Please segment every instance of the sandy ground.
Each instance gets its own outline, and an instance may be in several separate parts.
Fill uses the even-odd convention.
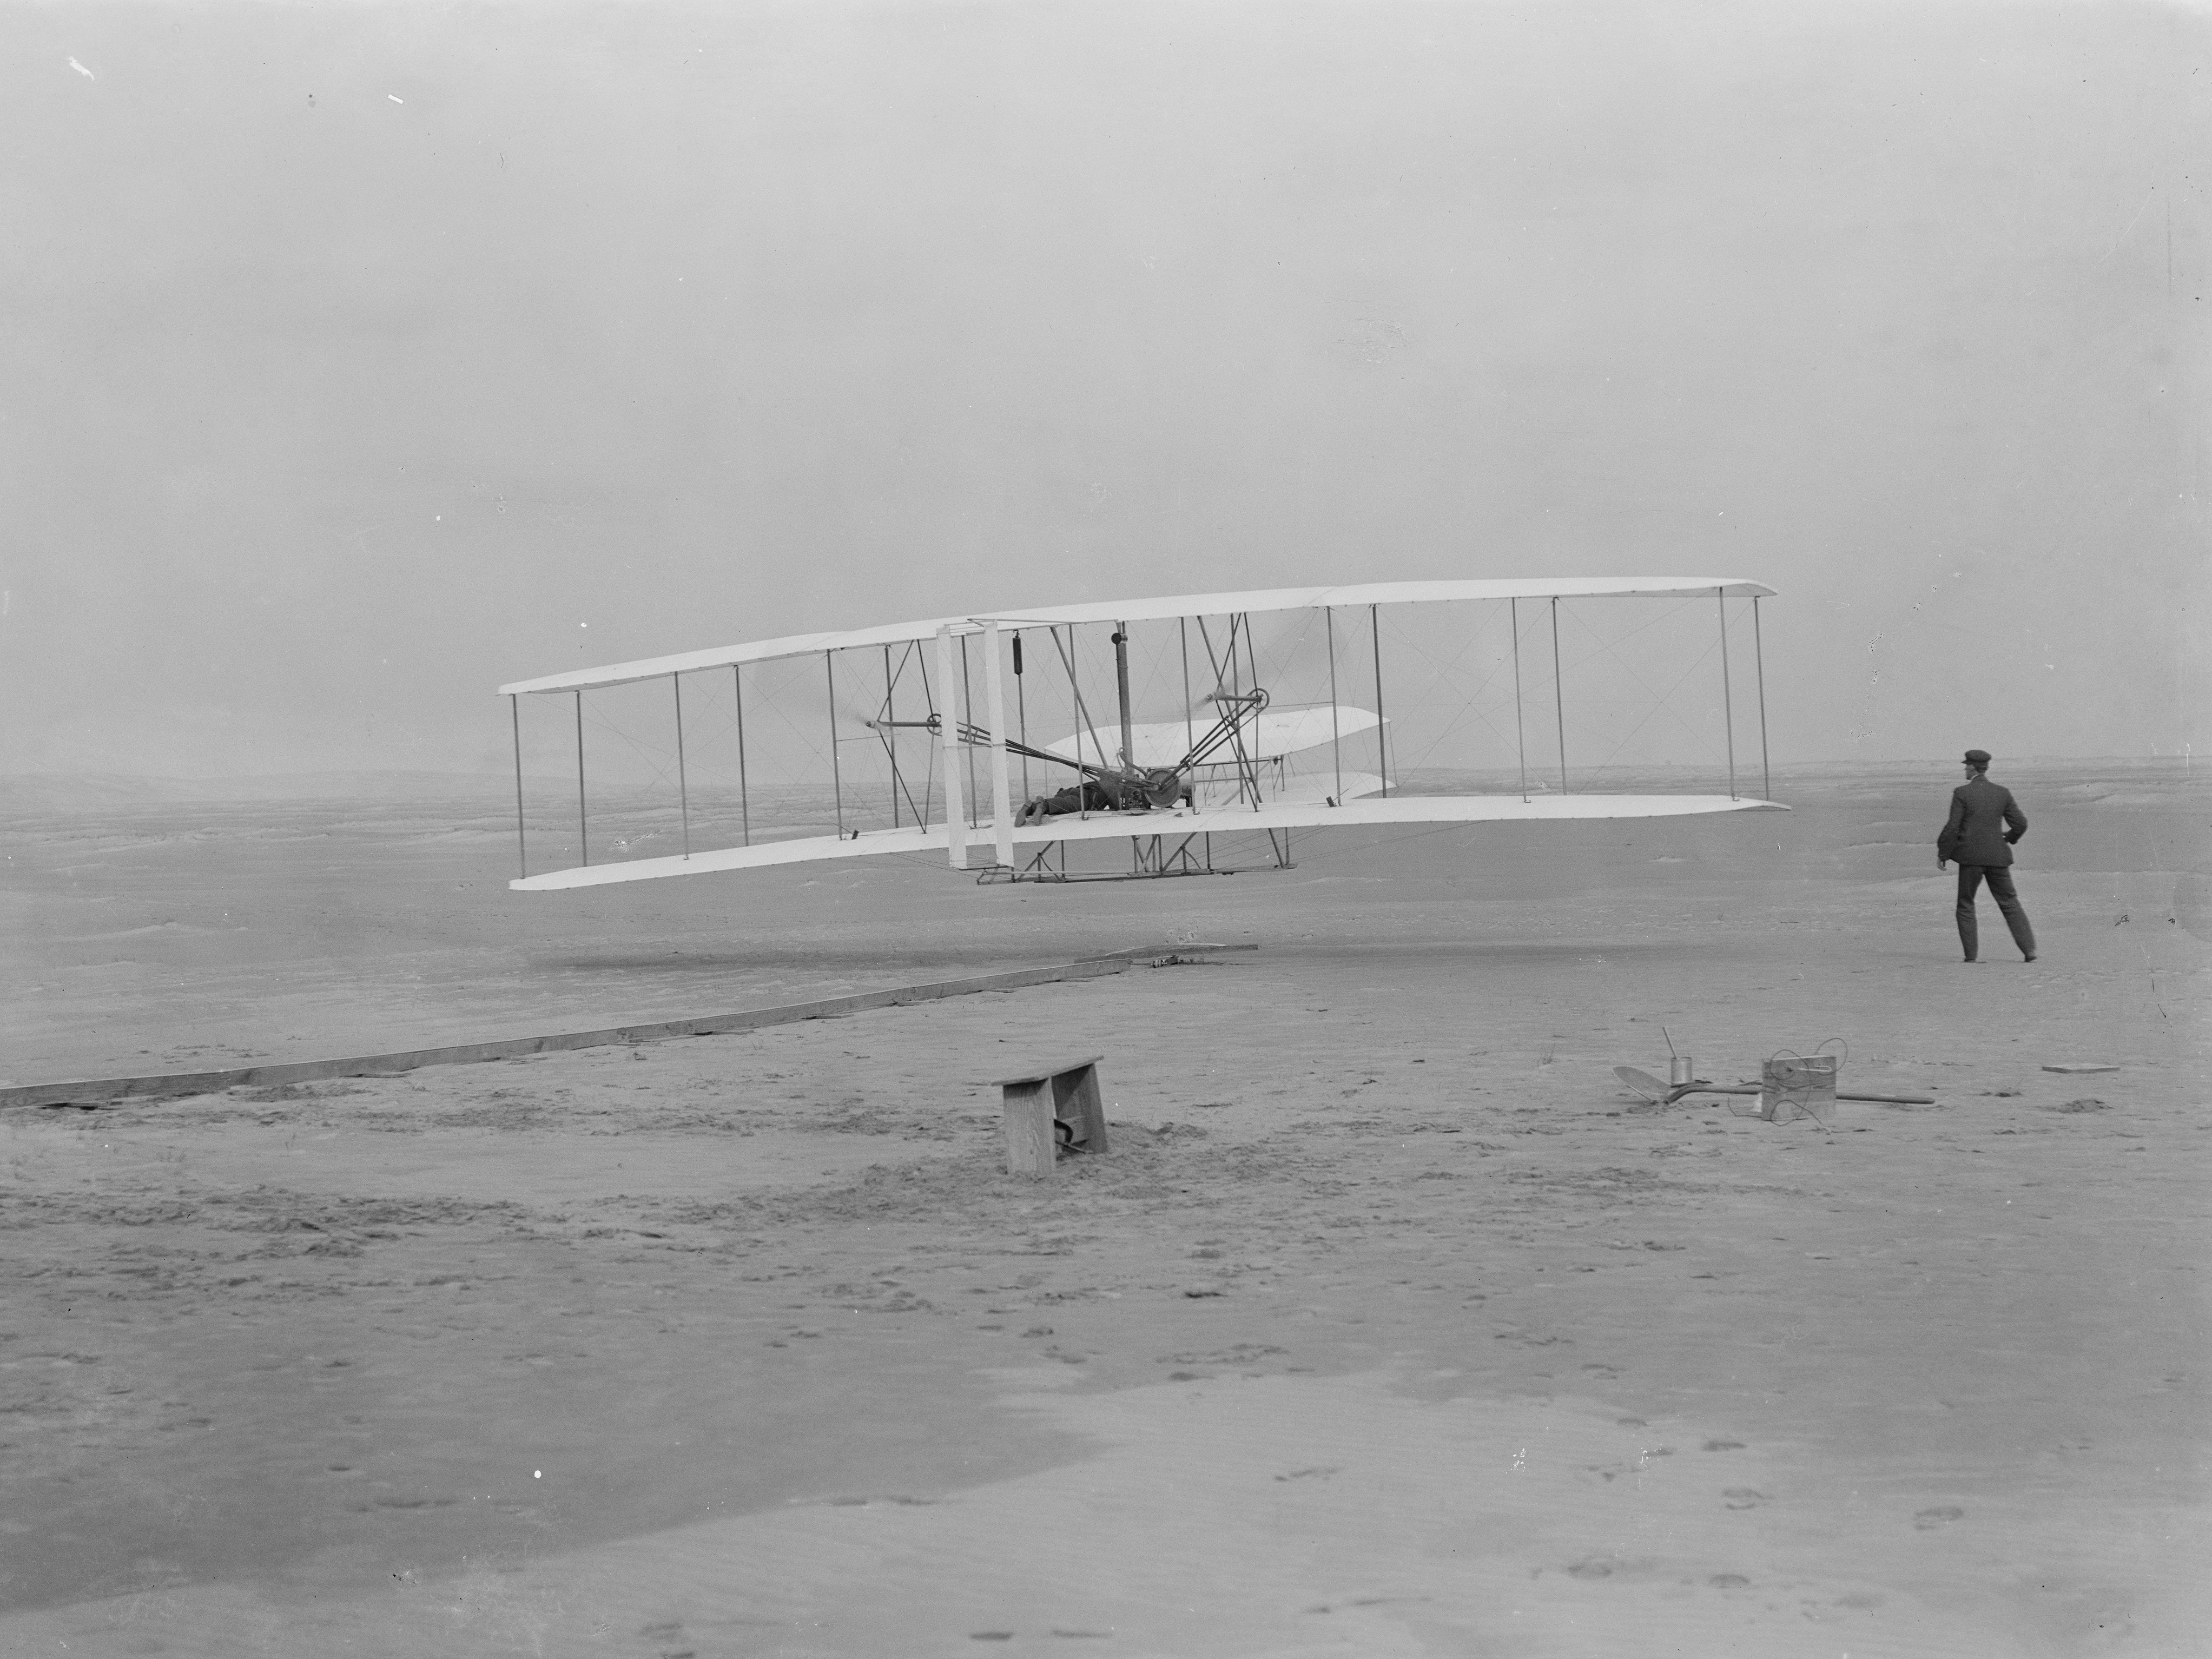
[[[1949,775],[1797,780],[1792,817],[1313,846],[1291,874],[1131,888],[977,890],[925,869],[657,884],[562,911],[502,895],[493,830],[414,807],[295,808],[279,837],[110,817],[11,833],[7,1073],[25,1081],[222,1052],[441,1033],[471,1020],[550,1030],[641,1010],[691,1011],[1193,934],[1261,945],[1233,959],[763,1031],[291,1090],[0,1117],[0,1653],[423,1655],[2191,1654],[2207,1650],[2207,1091],[2203,787],[2155,768],[2013,773],[2033,821],[2021,876],[2045,958],[1960,965],[1929,844]],[[1611,1066],[1663,1067],[1662,1023],[1711,1076],[1749,1076],[1774,1048],[1848,1038],[1845,1087],[1937,1095],[1934,1108],[1843,1107],[1828,1131],[1624,1098]],[[1114,1150],[1040,1183],[1004,1175],[991,1079],[1036,1060],[1103,1052]]]

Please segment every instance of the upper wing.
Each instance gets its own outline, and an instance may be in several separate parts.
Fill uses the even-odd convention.
[[[1012,629],[1111,622],[1132,622],[1321,607],[1528,599],[1767,597],[1776,590],[1740,577],[1682,577],[1475,580],[1378,583],[1188,595],[996,612],[895,623],[855,630],[803,635],[596,667],[502,684],[499,695],[573,691],[750,662],[932,639],[946,628],[962,635],[977,632],[988,622]]]
[[[1727,796],[1542,795],[1526,801],[1517,796],[1406,796],[1347,800],[1336,807],[1314,800],[1282,800],[1261,805],[1061,817],[1012,830],[1016,845],[1037,847],[1053,842],[1358,826],[1496,822],[1558,822],[1588,819],[1664,817],[1755,810],[1788,811],[1777,803]],[[945,825],[861,831],[850,837],[807,837],[681,856],[667,856],[554,872],[508,883],[517,890],[545,891],[675,876],[896,854],[945,854],[950,841]],[[971,842],[990,837],[988,824],[969,830]]]

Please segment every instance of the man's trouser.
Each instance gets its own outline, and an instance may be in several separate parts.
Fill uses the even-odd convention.
[[[2033,933],[2017,896],[2009,866],[1958,864],[1956,917],[1958,930],[1966,960],[1972,961],[1978,957],[1977,892],[1984,878],[2014,941],[2025,957],[2037,953]]]

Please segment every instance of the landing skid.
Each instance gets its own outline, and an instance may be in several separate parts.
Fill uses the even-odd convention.
[[[1068,870],[1066,842],[1048,842],[1024,865],[1012,867],[997,866],[977,873],[977,885],[1013,882],[1065,884],[1144,880],[1194,876],[1223,876],[1269,870],[1296,869],[1290,857],[1290,832],[1264,830],[1273,856],[1271,862],[1233,865],[1214,863],[1211,834],[1184,835],[1170,848],[1168,836],[1131,836],[1132,867],[1129,872]],[[1055,848],[1060,854],[1057,867],[1051,861]],[[1201,843],[1195,853],[1192,843]]]

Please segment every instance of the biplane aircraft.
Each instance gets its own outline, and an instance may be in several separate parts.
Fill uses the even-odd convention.
[[[1632,818],[1776,809],[1768,794],[1760,600],[1774,590],[1736,577],[1411,581],[1179,596],[973,615],[781,638],[562,673],[504,684],[514,736],[520,890],[537,891],[872,855],[928,855],[986,882],[1154,878],[1290,867],[1292,832],[1345,828]],[[1624,654],[1650,623],[1606,631],[1585,622],[1578,656],[1607,671],[1573,725],[1620,752],[1693,677],[1718,684],[1721,721],[1676,719],[1727,778],[1727,793],[1601,789],[1612,757],[1585,765],[1583,787],[1571,787],[1560,618],[1631,601],[1662,607],[1674,629],[1641,667]],[[616,860],[592,862],[592,795],[586,769],[586,697],[635,694],[662,682],[672,744],[611,725],[612,752],[676,793],[652,820],[625,813]],[[531,873],[522,708],[544,697],[573,705],[576,784],[573,864]],[[1729,602],[1748,603],[1759,736],[1760,795],[1738,788]],[[1392,686],[1421,703],[1415,764],[1406,764],[1407,702]],[[1702,648],[1680,643],[1683,615],[1696,617]]]

